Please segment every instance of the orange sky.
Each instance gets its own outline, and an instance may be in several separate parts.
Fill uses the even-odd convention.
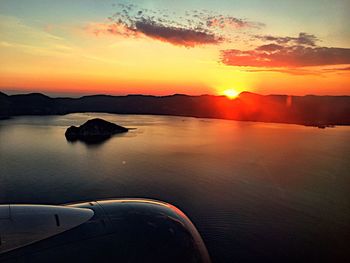
[[[190,6],[182,5],[180,9],[174,8],[173,17],[152,21],[147,11],[165,15],[156,8],[145,9],[137,0],[132,8],[127,9],[127,16],[118,15],[108,18],[113,13],[126,8],[122,5],[111,4],[100,7],[80,4],[83,10],[79,10],[77,17],[67,14],[59,18],[53,18],[48,15],[55,12],[54,7],[48,5],[40,11],[31,11],[30,7],[21,12],[15,10],[13,1],[2,1],[0,5],[0,60],[0,89],[4,91],[90,94],[95,93],[118,94],[131,94],[138,93],[160,95],[179,93],[194,94],[223,94],[226,90],[249,91],[265,94],[274,94],[279,93],[300,95],[307,94],[350,94],[350,52],[348,35],[344,35],[339,21],[335,21],[334,28],[321,29],[317,27],[307,26],[317,32],[304,33],[302,26],[306,17],[300,17],[300,22],[281,19],[277,13],[274,21],[258,16],[240,18],[240,13],[229,14],[218,11],[198,15]],[[276,25],[279,21],[288,28],[285,33]],[[185,19],[178,14],[185,10],[191,12]],[[332,30],[339,33],[331,39],[328,30]],[[56,8],[68,8],[69,3],[64,2]],[[196,19],[192,22],[182,22],[192,16]],[[35,5],[43,4],[39,0],[31,3]],[[338,10],[332,11],[342,14],[341,5]],[[202,22],[204,28],[197,29]]]

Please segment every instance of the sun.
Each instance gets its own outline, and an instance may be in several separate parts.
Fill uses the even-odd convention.
[[[236,98],[239,94],[240,93],[233,89],[228,89],[226,90],[225,90],[222,92],[223,94],[224,95],[230,99],[232,99]]]

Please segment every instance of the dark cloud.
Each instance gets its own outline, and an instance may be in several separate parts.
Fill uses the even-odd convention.
[[[135,30],[151,38],[171,43],[171,44],[184,46],[189,47],[193,47],[197,45],[212,44],[216,44],[222,41],[222,38],[218,37],[211,33],[203,31],[192,29],[183,28],[167,26],[160,24],[150,20],[144,19],[135,23]]]
[[[289,68],[315,66],[334,65],[343,64],[350,64],[350,48],[320,47],[310,47],[301,45],[287,46],[273,44],[260,46],[254,49],[245,51],[233,49],[221,51],[221,60],[224,64],[234,66],[266,67],[282,67]]]
[[[275,44],[266,44],[268,45],[263,45],[258,47],[258,48],[255,49],[259,51],[263,51],[272,52],[277,51],[283,48],[283,46]]]
[[[310,70],[300,68],[305,67],[320,66],[333,65],[350,64],[350,48],[322,47],[315,44],[320,40],[314,35],[301,32],[297,37],[257,36],[253,39],[259,39],[270,43],[258,46],[254,49],[246,50],[228,49],[230,50],[222,50],[220,59],[222,63],[232,66],[254,67],[245,69],[246,71],[253,72],[271,71],[285,73],[301,75],[310,74]],[[317,74],[321,74],[328,70],[319,70]],[[342,69],[347,71],[347,68]]]
[[[256,35],[255,38],[260,39],[264,41],[268,41],[277,43],[278,44],[290,44],[299,45],[316,46],[316,42],[319,41],[317,37],[314,35],[301,32],[298,37],[279,37],[267,35],[263,36]]]
[[[207,10],[197,11],[187,11],[183,14],[177,14],[176,12],[167,10],[152,10],[138,7],[131,4],[119,4],[115,5],[119,10],[115,14],[108,18],[109,23],[96,23],[91,25],[88,29],[97,35],[102,34],[122,35],[126,37],[135,37],[144,36],[172,44],[188,47],[193,47],[199,45],[218,44],[226,40],[229,41],[232,33],[240,29],[256,29],[265,26],[261,23],[254,22],[243,19],[230,16],[224,16]]]

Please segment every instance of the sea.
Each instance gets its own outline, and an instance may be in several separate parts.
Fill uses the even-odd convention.
[[[350,241],[350,127],[344,126],[322,129],[300,125],[235,121],[185,117],[142,115],[122,115],[98,113],[78,113],[58,116],[23,116],[0,121],[0,203],[62,204],[72,202],[131,197],[156,199],[173,204],[183,211],[196,226],[206,245],[213,262],[346,262]],[[91,118],[101,118],[132,129],[127,133],[118,135],[98,144],[87,144],[83,142],[68,142],[63,134],[70,125],[80,125]]]

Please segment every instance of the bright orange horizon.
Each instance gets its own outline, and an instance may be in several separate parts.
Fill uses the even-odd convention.
[[[105,2],[98,4],[94,1],[52,2],[37,0],[24,3],[16,0],[0,2],[0,58],[2,62],[0,69],[0,91],[35,92],[65,94],[106,94],[115,95],[138,94],[165,95],[180,93],[192,95],[208,94],[234,96],[243,91],[248,91],[263,94],[316,95],[350,95],[350,35],[346,26],[350,22],[346,10],[350,10],[350,4],[340,0],[326,2],[320,6],[314,1],[303,5],[291,0],[285,0],[281,5],[269,0],[265,4],[269,9],[254,1],[248,3],[238,0],[231,3],[220,1],[215,4],[205,0],[199,10],[192,2],[175,4],[168,1],[141,1]],[[309,12],[317,12],[325,16],[310,17]],[[333,17],[331,24],[325,17]]]

